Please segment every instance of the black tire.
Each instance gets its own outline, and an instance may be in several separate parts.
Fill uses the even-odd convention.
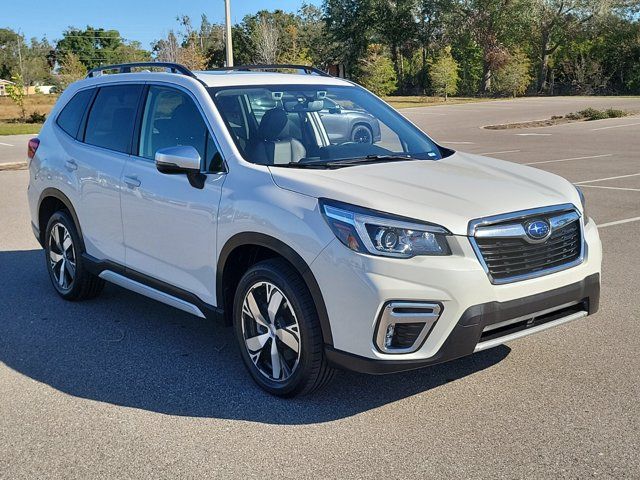
[[[90,273],[84,266],[82,258],[83,249],[81,240],[71,216],[65,209],[52,214],[46,227],[44,240],[45,246],[45,261],[53,287],[62,298],[73,301],[93,298],[100,294],[105,284],[104,280]],[[69,240],[72,246],[60,248],[55,239],[60,237],[64,232],[68,232]],[[61,259],[57,264],[53,258],[63,256],[64,264]],[[52,233],[55,227],[56,233]]]
[[[310,293],[298,272],[282,259],[268,259],[253,266],[246,272],[240,281],[235,294],[233,314],[234,329],[245,366],[258,385],[271,394],[283,397],[290,397],[307,394],[327,384],[333,377],[334,371],[328,364],[324,353],[322,332],[316,309]],[[267,303],[254,300],[265,320],[271,327],[262,326],[246,308],[250,291],[258,297],[261,289],[267,285],[272,285],[271,291],[282,294],[281,307],[272,316],[268,310],[271,301],[265,297]],[[299,355],[292,368],[296,352],[281,340],[282,329],[297,334]],[[252,351],[255,362],[252,358],[247,341],[266,335],[271,335],[260,349]],[[278,368],[282,362],[282,378],[274,380],[273,351],[273,341],[277,344]],[[247,331],[255,324],[257,329],[251,333]],[[272,292],[271,298],[277,297]]]
[[[352,130],[351,137],[351,141],[358,143],[369,144],[373,144],[373,134],[372,129],[368,126],[364,124],[356,124]]]

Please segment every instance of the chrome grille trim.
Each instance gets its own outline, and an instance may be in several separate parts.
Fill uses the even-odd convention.
[[[573,267],[582,263],[586,257],[587,251],[584,235],[584,223],[578,209],[572,204],[562,204],[546,207],[519,211],[477,219],[469,222],[468,234],[470,242],[476,255],[492,284],[505,284],[529,279],[551,274]],[[553,238],[553,232],[568,226],[574,222],[579,222],[577,236],[580,242],[578,256],[569,262],[538,270],[506,277],[494,278],[485,256],[500,254],[500,248],[496,246],[496,254],[486,252],[486,245],[484,254],[476,239],[490,239],[495,240],[506,239],[524,240],[530,244],[531,250],[523,253],[523,258],[529,255],[535,256],[549,254],[545,247],[549,245],[553,248],[575,250],[574,244],[578,239],[565,238],[568,234]],[[551,226],[552,233],[542,241],[531,240],[526,234],[523,222],[535,218],[545,218]],[[559,259],[549,263],[556,263],[563,260]],[[569,256],[574,257],[576,252]],[[517,250],[517,246],[512,247]]]

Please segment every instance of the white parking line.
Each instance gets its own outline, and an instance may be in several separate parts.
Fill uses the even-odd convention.
[[[479,153],[479,155],[502,154],[507,153],[514,153],[522,151],[520,150],[506,150],[504,151],[496,151]]]
[[[598,225],[598,229],[599,229],[611,226],[623,224],[633,222],[640,221],[640,217],[634,217],[632,218],[624,219],[616,221],[609,222]]]
[[[407,111],[407,114],[412,115],[423,115],[442,116],[447,116],[447,114],[443,113],[429,112],[413,111],[412,112],[410,108],[405,108],[400,110],[403,111]]]
[[[594,188],[607,189],[613,190],[632,191],[639,191],[640,193],[640,189],[635,188],[621,187],[602,186],[600,185],[579,185],[582,187]]]
[[[467,145],[474,144],[474,142],[460,141],[440,141],[440,143],[455,144],[462,144]]]
[[[576,185],[580,185],[588,183],[594,183],[604,181],[612,180],[631,177],[640,176],[640,173],[635,173],[633,174],[623,175],[611,177],[608,177],[597,179],[575,182]]]
[[[521,136],[550,136],[553,134],[549,133],[519,133],[514,135]]]
[[[11,144],[0,142],[0,145],[5,146],[13,147],[15,145]]]
[[[590,130],[593,131],[597,131],[610,129],[626,127],[631,126],[640,125],[640,122],[635,122],[637,123],[633,123],[617,125],[603,127],[592,129]]]
[[[561,159],[542,161],[526,163],[523,165],[533,165],[551,163],[561,162],[586,159],[601,158],[613,156],[613,154],[603,154],[601,155],[574,157]]]

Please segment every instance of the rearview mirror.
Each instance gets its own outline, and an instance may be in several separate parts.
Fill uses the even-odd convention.
[[[200,189],[204,188],[206,179],[206,175],[200,172],[201,162],[201,158],[197,150],[192,146],[176,146],[159,149],[155,155],[155,163],[158,171],[165,174],[175,174],[186,173],[188,179],[191,186]]]

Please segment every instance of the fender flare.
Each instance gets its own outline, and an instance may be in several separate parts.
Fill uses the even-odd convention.
[[[333,346],[333,339],[327,309],[319,286],[308,264],[295,250],[285,243],[271,236],[256,232],[243,232],[230,237],[221,250],[218,258],[216,276],[216,296],[218,306],[224,308],[224,295],[222,279],[227,260],[232,251],[241,246],[252,245],[263,247],[273,251],[281,256],[291,263],[301,276],[312,296],[320,322],[324,344]]]
[[[75,225],[77,229],[83,251],[84,251],[84,240],[80,223],[76,212],[70,199],[61,191],[55,188],[47,187],[41,193],[38,202],[38,226],[41,245],[43,242],[44,230],[46,230],[46,226],[39,225],[40,221],[40,211],[44,198],[53,197],[62,202],[70,213]]]

